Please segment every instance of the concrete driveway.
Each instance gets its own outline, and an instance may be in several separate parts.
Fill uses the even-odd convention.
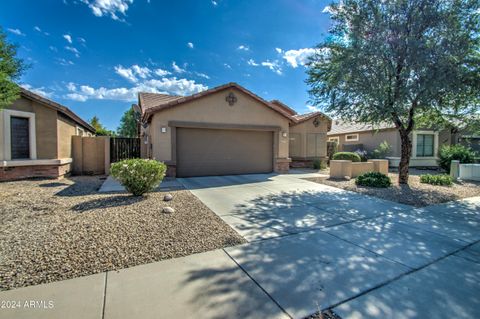
[[[280,175],[251,175],[178,179],[181,183],[248,240],[247,244],[125,269],[48,284],[0,292],[0,300],[41,301],[54,301],[54,308],[0,309],[0,318],[90,318],[94,319],[159,318],[301,318],[322,309],[332,309],[344,319],[375,318],[444,318],[448,314],[457,318],[480,318],[480,197],[418,209],[302,180],[312,174]]]
[[[245,237],[250,243],[225,249],[228,255],[291,317],[300,318],[321,309],[332,308],[344,318],[439,318],[455,309],[455,316],[461,318],[480,317],[480,198],[462,201],[420,209],[346,191],[300,179],[309,175],[252,175],[179,179],[180,182],[232,227]],[[402,297],[401,303],[396,299],[397,295]]]

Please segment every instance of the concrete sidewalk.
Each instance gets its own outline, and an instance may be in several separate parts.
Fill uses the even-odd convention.
[[[180,179],[179,181],[250,242],[243,245],[65,281],[1,292],[0,300],[20,300],[20,309],[0,309],[0,318],[282,318],[301,318],[320,309],[332,308],[344,318],[444,318],[446,313],[454,313],[456,318],[480,318],[480,197],[418,209],[302,180],[303,175],[284,175],[263,174],[253,175]],[[54,308],[25,308],[24,301],[54,302]]]

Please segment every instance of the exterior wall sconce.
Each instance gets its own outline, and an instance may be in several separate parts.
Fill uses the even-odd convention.
[[[167,132],[167,128],[165,127],[161,127],[161,133],[166,133]]]
[[[287,138],[288,137],[288,133],[283,131],[282,133],[281,133],[283,138]]]

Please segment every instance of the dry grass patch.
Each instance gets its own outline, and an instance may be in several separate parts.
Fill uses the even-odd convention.
[[[410,175],[408,186],[398,186],[398,173],[389,173],[393,186],[386,188],[380,188],[357,186],[354,179],[348,180],[341,180],[329,179],[328,177],[308,178],[308,180],[364,194],[373,196],[392,201],[417,207],[423,207],[431,205],[469,197],[480,196],[480,183],[471,181],[454,182],[453,186],[440,186],[421,183],[419,175]]]
[[[179,257],[242,243],[246,241],[225,223],[190,192],[185,190],[171,192],[174,199],[170,202],[163,202],[163,196],[167,193],[159,192],[152,193],[145,198],[119,194],[98,194],[97,190],[103,182],[97,177],[75,177],[58,181],[25,181],[0,183],[1,204],[0,211],[0,290],[44,283],[129,267],[170,258]],[[172,206],[176,213],[170,214],[161,213],[164,206]]]

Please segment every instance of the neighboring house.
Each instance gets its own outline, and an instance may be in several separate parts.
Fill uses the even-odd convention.
[[[72,136],[76,135],[87,136],[93,136],[96,130],[66,107],[25,89],[21,88],[20,98],[0,111],[0,180],[9,180],[33,177],[60,177],[70,172],[72,159]]]
[[[383,141],[387,141],[391,146],[391,153],[389,157],[390,166],[394,167],[398,167],[401,154],[401,142],[399,133],[394,125],[383,124],[374,128],[372,125],[346,122],[339,120],[333,120],[331,131],[328,134],[328,141],[333,141],[338,142],[338,151],[354,151],[358,149],[362,149],[371,152],[379,146]],[[412,132],[412,154],[410,164],[413,167],[433,167],[438,166],[438,153],[439,145],[446,144],[452,144],[452,135],[449,129],[440,130],[440,131],[429,129],[420,129]]]
[[[229,83],[188,97],[149,93],[139,93],[139,105],[133,107],[141,113],[142,156],[165,162],[168,166],[168,175],[181,177],[194,176],[280,172],[288,171],[292,156],[289,150],[289,135],[293,134],[298,143],[293,157],[306,160],[310,157],[326,155],[326,134],[331,122],[329,118],[318,112],[302,117],[289,107],[278,101],[269,102],[263,99],[235,83]]]

